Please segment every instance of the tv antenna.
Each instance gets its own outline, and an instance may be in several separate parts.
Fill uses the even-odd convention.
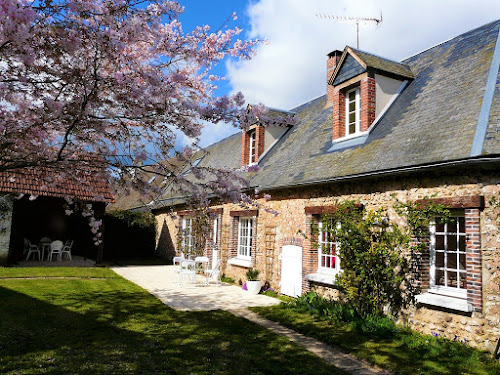
[[[339,16],[324,14],[317,14],[316,17],[318,18],[337,21],[339,22],[354,23],[356,24],[357,38],[357,47],[359,50],[359,27],[360,23],[365,25],[374,23],[378,26],[382,21],[382,12],[379,19],[375,18],[352,17],[350,16]]]

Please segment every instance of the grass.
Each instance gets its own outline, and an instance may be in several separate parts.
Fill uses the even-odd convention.
[[[105,268],[68,267],[0,267],[0,280],[7,278],[31,278],[52,277],[85,278],[96,278],[117,279],[122,277]]]
[[[0,374],[256,374],[342,374],[344,373],[284,338],[246,320],[223,311],[207,312],[181,312],[170,309],[145,291],[107,269],[55,268],[0,268]],[[65,279],[42,279],[38,277],[72,277]]]
[[[356,330],[353,324],[333,323],[310,314],[295,311],[281,303],[281,306],[250,308],[254,311],[267,318],[278,322],[292,329],[353,354],[395,374],[421,375],[444,375],[469,374],[480,375],[500,374],[500,365],[491,359],[491,354],[476,350],[465,345],[440,338],[419,334],[408,329],[401,329],[389,338],[376,337],[363,334]]]

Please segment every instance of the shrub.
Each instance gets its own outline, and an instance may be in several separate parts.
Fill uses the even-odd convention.
[[[221,281],[225,283],[234,284],[236,283],[234,279],[225,275],[224,273],[221,277]]]
[[[313,292],[309,292],[287,305],[294,310],[301,312],[307,312],[317,316],[326,318],[331,321],[342,322],[349,322],[356,321],[359,317],[352,305],[344,302],[326,299]]]
[[[389,337],[393,335],[397,330],[396,325],[394,321],[388,317],[375,315],[369,315],[363,319],[356,322],[356,329],[364,334],[381,337]]]
[[[395,322],[388,317],[371,314],[364,318],[359,315],[354,307],[351,303],[347,302],[330,300],[322,297],[313,292],[309,292],[293,301],[287,304],[287,307],[295,311],[311,314],[331,322],[342,323],[354,323],[354,327],[359,331],[367,335],[382,337],[391,337],[397,330]]]
[[[405,235],[396,225],[390,223],[385,211],[381,210],[374,212],[359,207],[352,201],[338,203],[337,210],[333,213],[322,217],[323,229],[339,242],[337,253],[344,271],[337,276],[337,283],[345,297],[361,316],[366,317],[371,314],[382,315],[385,307],[390,307],[391,312],[395,312],[408,301],[404,294],[407,289],[407,281],[408,265],[406,257],[401,255],[408,249],[409,236]]]
[[[260,279],[258,278],[260,273],[259,270],[252,268],[250,268],[246,273],[247,281],[256,281]]]

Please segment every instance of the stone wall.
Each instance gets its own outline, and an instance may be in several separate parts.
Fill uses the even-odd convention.
[[[279,257],[284,240],[291,238],[303,238],[304,258],[313,263],[315,258],[308,235],[309,230],[307,222],[306,207],[333,205],[338,201],[347,200],[354,200],[362,204],[369,210],[387,208],[388,217],[403,225],[403,219],[398,217],[393,207],[396,201],[412,201],[428,197],[453,197],[479,195],[484,196],[485,207],[480,213],[482,280],[482,311],[466,315],[427,308],[412,309],[407,312],[406,319],[416,329],[425,333],[435,332],[451,338],[467,339],[470,343],[490,350],[500,336],[500,292],[500,258],[498,226],[496,218],[497,213],[489,203],[490,199],[499,194],[500,178],[493,173],[485,171],[479,172],[461,170],[457,173],[431,173],[380,179],[374,179],[349,183],[335,183],[307,188],[276,190],[269,192],[272,196],[270,201],[258,200],[260,206],[256,222],[256,233],[255,254],[253,266],[259,269],[273,288],[279,291],[281,264]],[[223,264],[223,271],[226,275],[243,281],[246,268],[227,265],[234,238],[234,223],[229,211],[242,209],[236,205],[227,204],[222,206],[222,232],[220,247]],[[314,290],[331,297],[338,293],[328,286],[311,283],[303,279],[303,291]],[[172,237],[177,235],[176,219],[164,213],[158,212],[157,216],[158,224],[166,223]],[[277,216],[263,209],[265,207],[277,211]]]
[[[9,252],[10,241],[11,231],[12,217],[13,199],[9,196],[1,196],[0,209],[1,210],[0,215],[0,265],[6,263],[8,258]]]

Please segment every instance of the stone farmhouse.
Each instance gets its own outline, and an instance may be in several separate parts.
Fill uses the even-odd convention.
[[[311,241],[311,223],[317,223],[320,229],[318,244],[327,241],[321,231],[321,216],[334,210],[337,201],[354,200],[372,210],[387,206],[391,218],[398,219],[394,209],[395,199],[406,202],[419,200],[428,197],[449,207],[458,219],[451,224],[434,225],[430,230],[430,246],[423,258],[421,293],[407,320],[414,328],[427,333],[435,332],[450,337],[457,336],[483,348],[491,349],[500,336],[500,259],[497,210],[490,202],[500,192],[500,21],[495,21],[432,47],[400,62],[394,61],[349,47],[328,53],[326,64],[326,94],[283,113],[294,113],[299,121],[287,127],[264,127],[257,122],[247,131],[236,134],[210,146],[193,161],[201,166],[234,167],[257,163],[260,171],[248,175],[251,190],[258,189],[260,197],[270,193],[270,201],[259,197],[260,209],[244,210],[234,204],[214,204],[213,233],[208,240],[207,253],[209,257],[222,259],[223,273],[237,280],[245,280],[244,274],[249,267],[260,269],[262,278],[283,294],[297,296],[312,289],[327,295],[335,295],[335,276],[343,268],[335,254],[322,253]],[[183,204],[185,198],[167,188],[153,211],[157,219],[158,247],[171,255],[189,250],[194,240],[190,213]],[[276,210],[280,215],[276,216],[262,208]]]

